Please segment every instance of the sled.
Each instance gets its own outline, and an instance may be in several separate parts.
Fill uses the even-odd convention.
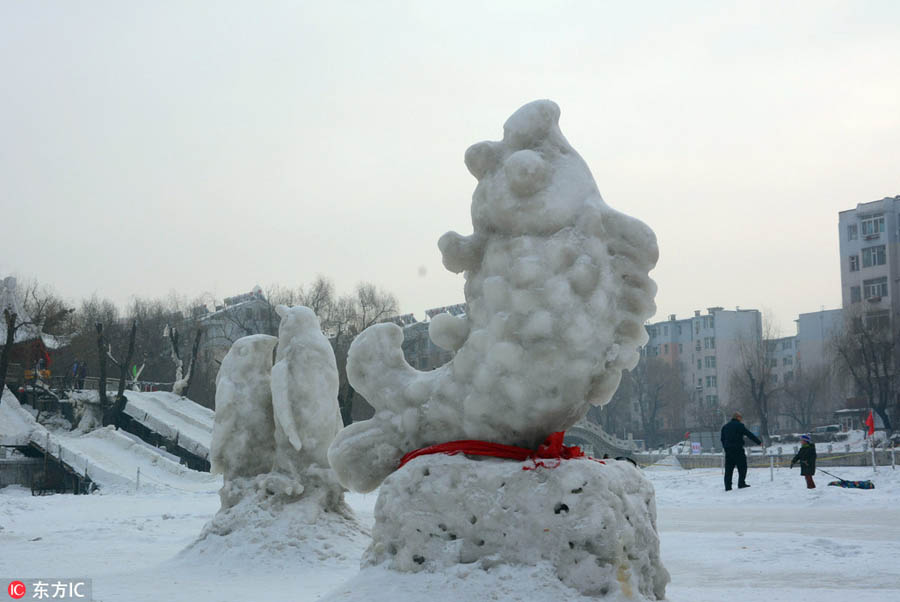
[[[839,480],[837,481],[832,481],[827,484],[830,486],[838,486],[844,488],[869,489],[874,489],[875,487],[871,480],[855,481]]]
[[[829,486],[838,486],[844,488],[869,489],[874,489],[875,487],[871,480],[852,481],[844,480],[839,477],[821,469],[818,469],[823,473],[838,479],[838,481],[833,481],[828,483]]]

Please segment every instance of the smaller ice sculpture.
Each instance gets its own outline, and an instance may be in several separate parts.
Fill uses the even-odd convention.
[[[235,342],[223,360],[216,379],[216,397],[215,420],[210,453],[211,473],[224,475],[225,484],[234,483],[237,478],[251,478],[271,471],[274,461],[275,443],[273,435],[275,429],[272,405],[272,396],[270,384],[273,352],[278,341],[277,337],[259,334],[242,338]]]
[[[304,540],[319,549],[322,539],[333,537],[359,537],[364,533],[343,500],[343,489],[327,462],[327,448],[342,425],[337,401],[338,377],[334,355],[314,313],[309,308],[280,306],[275,309],[281,317],[278,337],[254,335],[238,339],[224,358],[217,377],[216,412],[210,455],[212,471],[222,473],[225,481],[220,492],[221,509],[185,553],[201,555],[211,559],[229,551],[242,557],[253,554],[289,550],[302,553]],[[322,550],[306,550],[321,558]],[[277,343],[276,362],[272,359]]]

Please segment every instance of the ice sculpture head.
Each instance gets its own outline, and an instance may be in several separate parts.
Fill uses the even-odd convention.
[[[353,424],[339,433],[329,451],[329,460],[345,486],[362,492],[376,487],[395,467],[402,454],[420,447],[458,439],[476,439],[534,448],[553,432],[564,430],[582,418],[591,405],[606,404],[618,385],[622,370],[632,368],[639,359],[637,348],[648,340],[642,323],[654,313],[655,285],[648,275],[659,256],[654,233],[644,223],[611,209],[601,198],[588,167],[559,131],[559,106],[545,99],[522,106],[505,122],[503,140],[476,143],[466,151],[465,164],[478,181],[472,200],[473,234],[465,236],[449,231],[438,242],[445,267],[454,272],[465,272],[467,312],[465,317],[435,316],[428,331],[434,343],[457,352],[450,364],[428,373],[417,372],[404,361],[400,347],[403,337],[397,326],[381,325],[366,330],[350,347],[347,378],[377,411],[373,419]]]
[[[538,100],[523,106],[505,122],[503,140],[480,142],[470,147],[465,154],[466,167],[479,180],[473,196],[472,216],[475,232],[487,230],[509,234],[530,234],[552,232],[574,223],[584,202],[598,193],[588,167],[565,139],[558,126],[560,111],[556,104],[548,100]]]

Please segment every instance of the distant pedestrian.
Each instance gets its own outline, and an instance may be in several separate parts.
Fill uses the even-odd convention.
[[[804,434],[800,436],[801,443],[801,447],[791,461],[791,469],[795,464],[799,463],[801,467],[801,475],[805,477],[807,488],[811,489],[816,487],[812,477],[815,473],[816,453],[816,449],[809,435]]]
[[[84,389],[84,383],[87,371],[87,367],[85,363],[82,362],[79,366],[78,371],[78,389]]]
[[[744,437],[748,437],[759,445],[763,444],[758,438],[742,424],[742,416],[740,412],[735,412],[731,420],[722,427],[720,436],[725,455],[725,468],[724,483],[726,491],[730,491],[732,487],[732,479],[735,466],[738,470],[738,488],[751,487],[746,483],[747,461],[744,449]]]

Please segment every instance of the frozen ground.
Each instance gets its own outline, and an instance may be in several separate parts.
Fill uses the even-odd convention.
[[[103,602],[167,600],[173,601],[316,600],[327,597],[338,601],[350,586],[382,594],[389,592],[396,602],[451,600],[541,601],[531,593],[536,582],[547,584],[546,571],[505,569],[488,573],[461,570],[450,576],[402,576],[376,568],[359,575],[358,560],[367,542],[363,539],[323,544],[341,548],[342,553],[323,567],[293,559],[289,549],[276,558],[251,557],[244,560],[203,565],[178,555],[219,508],[216,494],[174,490],[132,494],[59,495],[35,498],[22,488],[0,489],[0,577],[89,577],[94,579],[94,598]],[[772,482],[767,468],[750,470],[751,489],[723,492],[720,470],[647,470],[656,490],[663,562],[672,575],[667,600],[678,602],[785,602],[803,599],[827,602],[900,600],[900,505],[900,471],[881,466],[875,474],[871,468],[835,468],[829,470],[847,479],[873,479],[877,489],[870,491],[826,487],[830,477],[818,473],[816,490],[807,491],[797,470],[778,469]],[[347,496],[362,523],[371,525],[376,493]],[[557,599],[578,600],[561,587]]]

